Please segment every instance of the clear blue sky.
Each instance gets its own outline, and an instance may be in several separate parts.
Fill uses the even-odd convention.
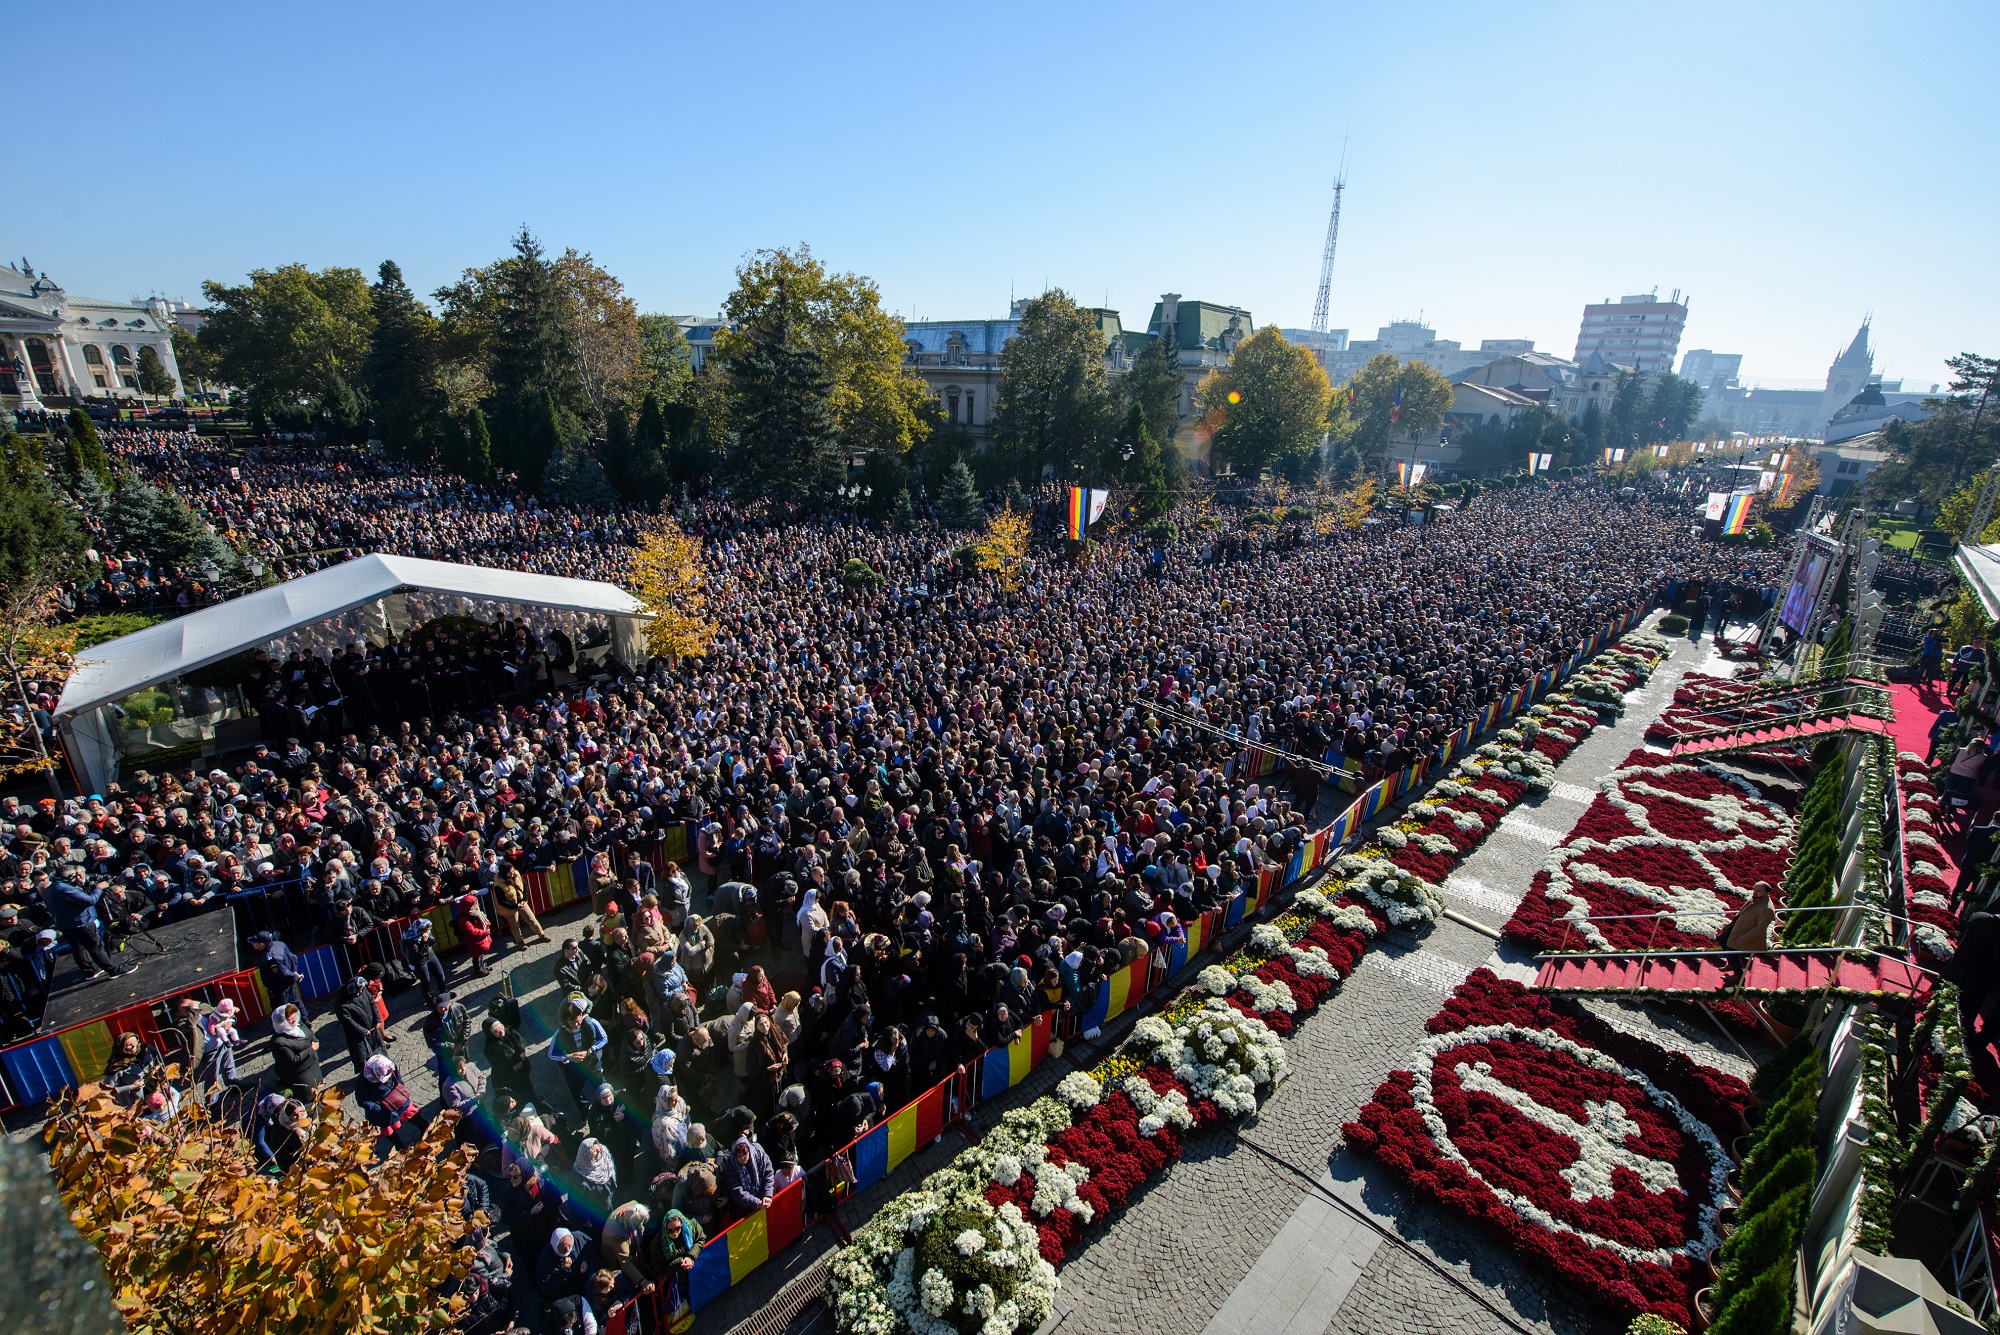
[[[829,263],[875,276],[891,309],[922,318],[1001,316],[1009,297],[1057,284],[1142,326],[1162,290],[1249,307],[1258,323],[1307,324],[1342,135],[1353,138],[1331,321],[1368,337],[1379,323],[1420,312],[1447,338],[1523,337],[1568,356],[1584,302],[1655,287],[1692,294],[1687,346],[1744,352],[1746,377],[1818,377],[1866,312],[1874,312],[1879,369],[1928,383],[1961,348],[2000,353],[1995,49],[2000,10],[1990,3],[1878,6],[1835,3],[1436,5],[1029,4],[231,5],[28,5],[6,21],[15,72],[11,192],[0,244],[81,294],[199,296],[199,284],[294,260],[367,269],[390,256],[424,292],[498,254],[523,220],[552,247],[590,250],[648,310],[713,313],[747,251],[806,240]]]

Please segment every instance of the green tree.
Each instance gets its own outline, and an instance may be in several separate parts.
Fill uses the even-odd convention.
[[[513,439],[512,469],[523,479],[538,479],[544,476],[551,460],[561,453],[564,446],[564,434],[553,391],[544,388],[523,406]]]
[[[1955,376],[1948,396],[1924,401],[1932,416],[1916,424],[1893,419],[1883,430],[1892,458],[1871,472],[1864,489],[1874,500],[1893,501],[1913,497],[1931,505],[1942,503],[1971,478],[1981,477],[2000,455],[2000,360],[1966,352],[1948,360]],[[1962,526],[1970,520],[1969,512],[1957,521]]]
[[[1610,434],[1609,419],[1597,403],[1591,402],[1581,415],[1572,443],[1579,448],[1584,459],[1593,462],[1602,457],[1602,450],[1609,444]],[[1556,467],[1569,466],[1576,460],[1566,461],[1559,459],[1554,461]]]
[[[563,445],[551,455],[544,470],[540,492],[567,504],[586,508],[603,509],[616,505],[620,498],[600,463],[582,450]]]
[[[667,488],[666,425],[656,394],[649,392],[645,397],[635,429],[627,425],[623,408],[614,409],[607,419],[607,431],[600,453],[606,476],[622,498],[649,507],[657,503]]]
[[[74,521],[72,508],[62,502],[38,470],[26,467],[27,445],[11,431],[7,439],[20,443],[6,452],[24,466],[0,469],[0,661],[5,663],[15,697],[27,718],[33,718],[33,706],[25,690],[22,662],[32,654],[37,639],[47,636],[60,609],[56,600],[59,589],[82,580],[88,572],[87,540]],[[24,729],[33,735],[31,766],[46,770],[51,790],[59,799],[61,792],[39,726]]]
[[[1699,384],[1665,371],[1654,383],[1644,413],[1645,430],[1637,443],[1643,445],[1687,439],[1703,403],[1704,392]]]
[[[443,429],[443,446],[439,452],[440,463],[447,469],[469,480],[484,483],[492,479],[491,439],[484,413],[475,406],[469,411],[464,429],[458,429],[455,421],[447,416],[439,419]]]
[[[1330,427],[1331,388],[1323,369],[1307,349],[1287,342],[1274,326],[1268,324],[1237,345],[1228,364],[1209,372],[1200,385],[1199,397],[1205,422],[1212,423],[1212,458],[1218,464],[1251,477],[1311,455],[1320,448]]]
[[[731,455],[732,483],[740,482],[747,492],[783,503],[826,504],[845,475],[846,459],[831,402],[834,384],[820,355],[794,333],[787,303],[773,301],[748,332],[748,342],[733,345],[727,360],[736,435]]]
[[[1142,411],[1147,432],[1165,449],[1174,443],[1180,420],[1179,407],[1184,381],[1173,336],[1169,334],[1150,340],[1135,358],[1121,385],[1127,403],[1138,406]]]
[[[372,322],[369,285],[359,270],[332,267],[315,273],[299,263],[273,270],[254,270],[244,285],[230,286],[210,281],[202,285],[210,310],[196,341],[211,357],[217,379],[242,389],[254,411],[267,416],[283,408],[319,404],[333,377],[361,375]]]
[[[639,363],[642,375],[642,394],[652,394],[661,405],[679,402],[686,393],[693,376],[692,353],[684,332],[673,316],[648,312],[637,317],[640,339]]]
[[[106,512],[106,524],[122,546],[145,553],[166,568],[206,569],[212,579],[232,571],[238,563],[234,551],[174,491],[157,487],[128,474],[121,482]]]
[[[573,284],[557,266],[569,260],[552,261],[525,225],[513,240],[513,253],[486,267],[467,271],[459,281],[435,294],[444,309],[445,357],[481,367],[488,390],[483,404],[493,436],[494,466],[517,474],[531,485],[542,476],[551,453],[562,439],[580,432],[582,418],[593,413],[577,346],[578,310]],[[540,420],[544,396],[553,404],[556,429],[551,434]]]
[[[371,289],[371,308],[375,317],[365,369],[367,388],[385,450],[395,459],[421,459],[429,453],[436,438],[435,419],[446,410],[445,396],[437,383],[439,322],[408,287],[397,263],[385,259],[378,268],[378,280]]]
[[[1453,387],[1441,374],[1420,362],[1402,362],[1392,354],[1381,353],[1374,355],[1349,384],[1349,440],[1372,468],[1380,465],[1393,442],[1418,440],[1437,430],[1452,402]]]
[[[218,377],[215,359],[211,351],[203,346],[194,331],[176,325],[170,333],[177,366],[189,385],[211,385]]]
[[[178,392],[179,386],[175,379],[166,369],[157,349],[151,345],[141,346],[137,359],[136,369],[140,390],[147,395],[160,398],[171,398]]]
[[[982,527],[985,519],[983,507],[969,470],[962,459],[953,461],[946,472],[939,498],[938,511],[941,520],[947,527],[960,530]]]
[[[84,466],[98,479],[100,485],[109,488],[113,481],[113,472],[92,418],[81,408],[72,408],[67,415],[66,423],[70,438],[79,448]]]
[[[1619,372],[1607,421],[1608,445],[1614,449],[1631,449],[1640,443],[1646,398],[1644,377],[1636,371],[1628,370]]]
[[[831,273],[803,244],[795,250],[761,250],[752,255],[737,271],[737,286],[725,302],[724,313],[733,325],[716,333],[716,351],[731,375],[782,304],[790,338],[814,358],[827,382],[825,397],[837,440],[851,453],[883,452],[900,458],[929,433],[931,395],[924,381],[905,366],[905,331],[901,321],[881,308],[879,289],[873,280],[853,273]]]
[[[1002,375],[992,414],[993,438],[1015,474],[1037,475],[1051,465],[1058,476],[1078,478],[1101,457],[1102,447],[1113,437],[1117,426],[1107,381],[1103,337],[1096,314],[1077,305],[1064,291],[1053,289],[1025,303],[1018,332],[1003,348],[1000,360]]]

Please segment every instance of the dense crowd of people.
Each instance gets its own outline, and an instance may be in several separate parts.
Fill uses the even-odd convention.
[[[266,732],[256,751],[203,772],[134,772],[117,788],[69,803],[0,801],[0,903],[22,1024],[50,986],[59,932],[83,971],[116,971],[103,939],[159,913],[220,909],[235,890],[302,882],[316,940],[353,946],[377,926],[444,904],[480,972],[489,953],[547,935],[527,902],[522,872],[558,862],[587,863],[592,918],[562,942],[553,1033],[509,1002],[471,1015],[422,927],[401,936],[400,960],[357,968],[332,1005],[360,1106],[388,1146],[413,1142],[424,1108],[385,1049],[386,997],[406,971],[431,1008],[424,1027],[443,1104],[466,1112],[458,1134],[483,1147],[465,1206],[493,1223],[474,1231],[474,1325],[583,1330],[636,1291],[679,1279],[702,1242],[803,1176],[813,1192],[834,1187],[818,1165],[857,1134],[1049,1010],[1072,1026],[1111,971],[1183,939],[1185,923],[1288,854],[1309,829],[1319,782],[1309,769],[1257,782],[1236,772],[1246,745],[1403,765],[1676,580],[1771,589],[1785,556],[1703,542],[1683,501],[1578,482],[1481,495],[1437,524],[1339,529],[1224,526],[1155,551],[1113,540],[1088,557],[1039,559],[1018,595],[953,559],[953,537],[929,524],[906,536],[828,519],[778,521],[705,496],[684,507],[715,578],[719,635],[706,655],[676,663],[584,662],[589,644],[525,620],[420,627],[400,640],[257,663],[243,683]],[[195,502],[217,527],[287,573],[372,550],[616,579],[632,538],[624,520],[553,509],[358,455],[229,459],[207,449],[118,436],[113,450]],[[323,1080],[289,945],[269,938],[256,947],[273,998],[281,1077],[258,1088],[251,1133],[281,1163],[304,1095]],[[167,1089],[150,1052],[114,1053],[112,1084],[150,1116],[232,1087],[235,1020],[196,1008],[183,1025],[193,1084]],[[883,577],[857,590],[840,577],[856,557]],[[661,855],[667,828],[685,828],[685,859]]]

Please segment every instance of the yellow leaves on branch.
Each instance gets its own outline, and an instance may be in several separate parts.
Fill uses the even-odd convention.
[[[374,1163],[375,1128],[345,1119],[338,1090],[327,1091],[302,1132],[303,1149],[290,1170],[276,1176],[260,1169],[246,1137],[233,1122],[213,1118],[195,1101],[166,1123],[142,1121],[93,1084],[57,1099],[45,1128],[52,1171],[79,1232],[98,1249],[118,1309],[138,1335],[215,1335],[243,1331],[285,1332],[289,1335],[420,1335],[449,1328],[460,1302],[440,1296],[440,1285],[465,1273],[467,1253],[455,1246],[465,1227],[455,1203],[463,1185],[466,1158],[444,1153],[456,1117],[440,1116],[417,1146]]]
[[[662,515],[645,522],[632,566],[631,591],[645,604],[653,619],[644,625],[648,649],[654,655],[672,660],[705,654],[717,633],[717,626],[705,616],[709,578],[703,566],[700,540],[687,535],[670,516]]]
[[[989,521],[985,534],[972,544],[979,568],[992,574],[1003,589],[1010,593],[1019,591],[1028,556],[1030,533],[1029,519],[1010,507]]]
[[[1366,478],[1340,496],[1339,524],[1348,529],[1358,529],[1373,511],[1378,482],[1372,478]]]

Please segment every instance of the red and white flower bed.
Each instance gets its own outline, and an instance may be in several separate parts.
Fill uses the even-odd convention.
[[[1696,949],[1711,947],[1759,879],[1778,885],[1790,855],[1793,824],[1785,809],[1753,783],[1713,764],[1667,759],[1641,749],[1603,781],[1603,789],[1564,840],[1553,849],[1504,931],[1535,950]],[[1585,921],[1629,916],[1625,921]]]
[[[1758,688],[1762,683],[1742,677],[1728,678],[1691,672],[1682,681],[1666,710],[1646,729],[1645,737],[1648,742],[1664,745],[1687,733],[1712,729],[1728,722],[1750,726],[1787,717],[1788,711],[1783,705],[1770,703],[1743,705],[1733,703],[1737,698]],[[1723,720],[1717,711],[1728,711],[1729,719]]]
[[[1562,1282],[1630,1316],[1648,1312],[1686,1323],[1700,1267],[1718,1245],[1717,1223],[1731,1161],[1723,1145],[1750,1096],[1745,1084],[1605,1025],[1571,1003],[1532,993],[1483,969],[1474,972],[1431,1021],[1410,1070],[1393,1072],[1344,1132],[1351,1147],[1372,1155],[1437,1201],[1495,1229],[1519,1250],[1548,1264]]]

